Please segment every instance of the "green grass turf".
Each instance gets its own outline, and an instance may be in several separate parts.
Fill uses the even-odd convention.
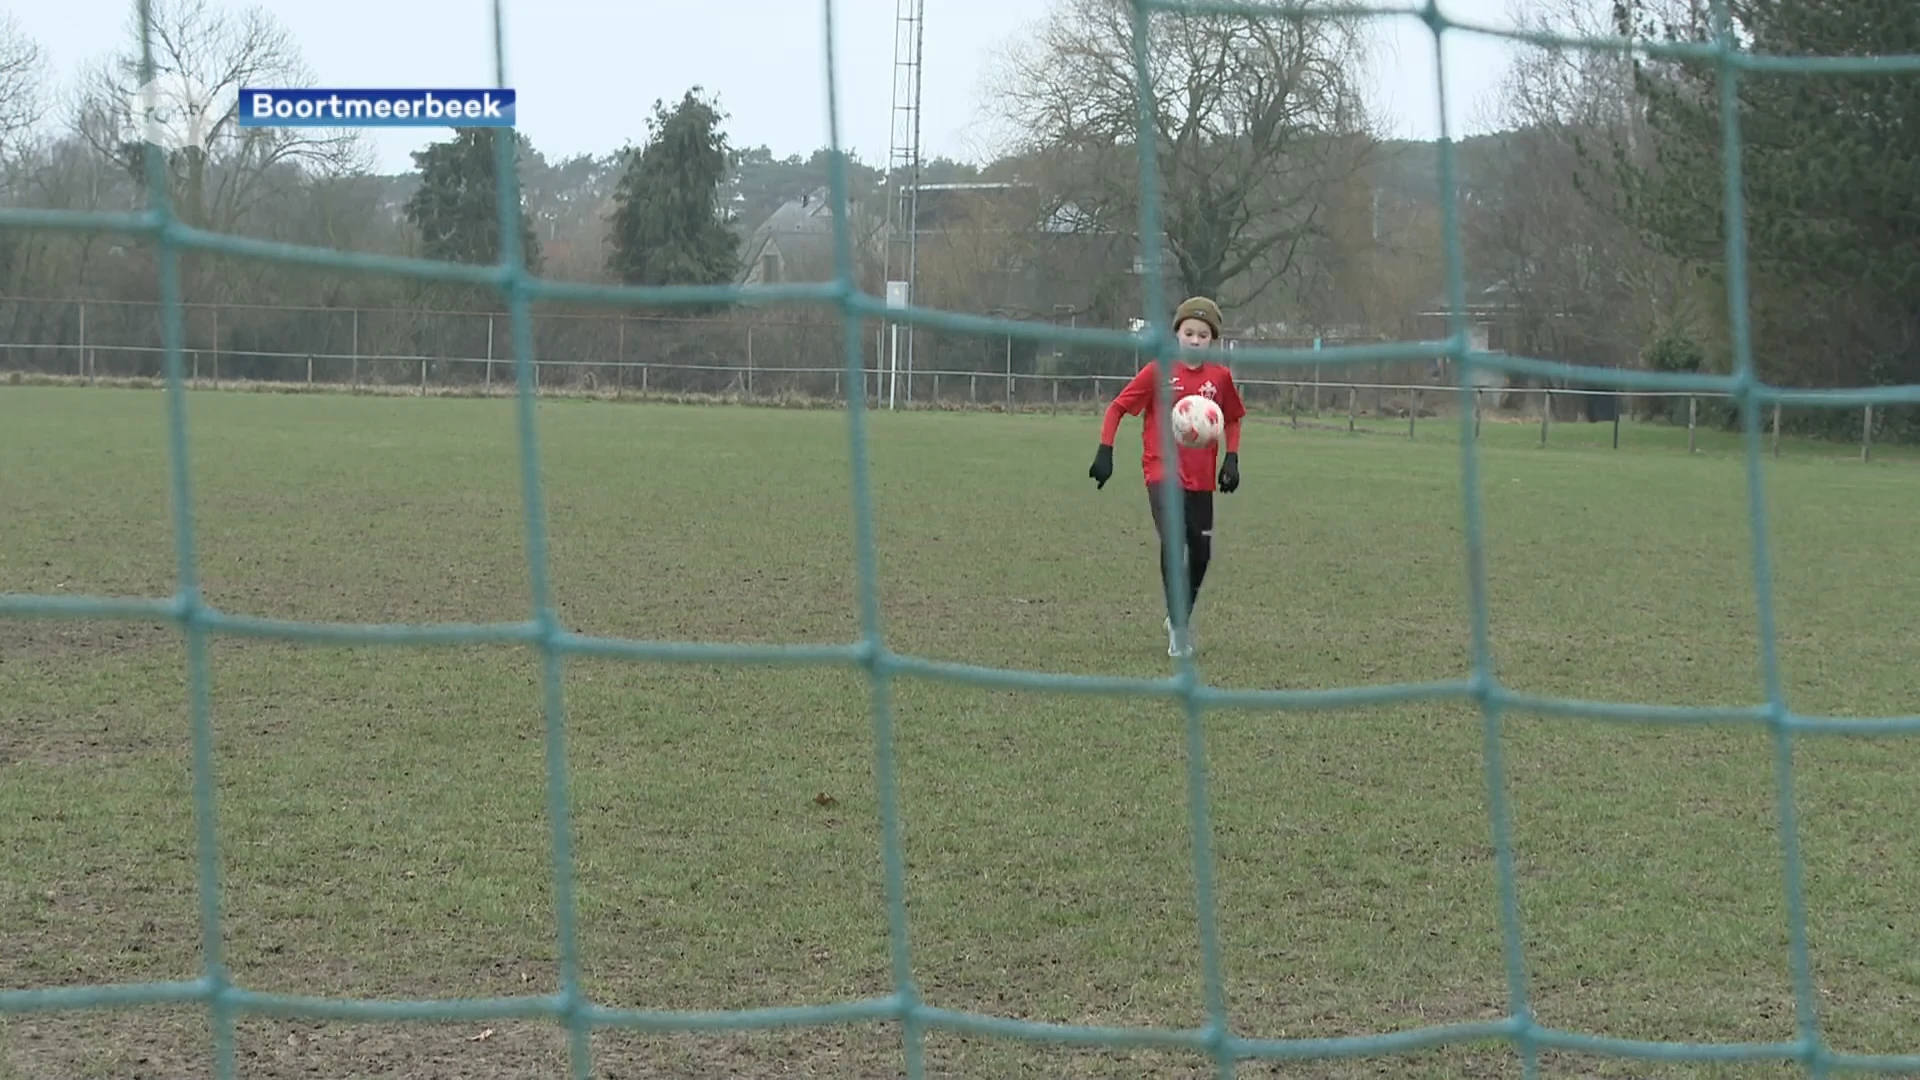
[[[521,649],[340,648],[222,639],[211,652],[229,956],[236,979],[260,990],[383,997],[519,994],[556,988],[537,662]],[[841,1000],[889,990],[868,700],[859,672],[592,662],[568,663],[566,685],[585,970],[593,999],[612,1005],[717,1009]],[[894,694],[916,973],[931,1004],[1047,1021],[1190,1026],[1202,1021],[1181,713],[1168,703],[979,690],[909,679]],[[1468,706],[1413,703],[1341,713],[1214,713],[1207,720],[1228,995],[1236,1031],[1278,1037],[1347,1035],[1498,1016],[1506,1008],[1478,714]],[[1771,746],[1762,731],[1658,729],[1514,715],[1505,728],[1529,969],[1541,1021],[1643,1040],[1774,1040],[1794,1037]],[[205,594],[225,610],[289,618],[392,621],[521,619],[529,603],[511,402],[195,393],[188,403]],[[1734,438],[1658,428],[1591,426],[1488,425],[1481,436],[1494,645],[1506,684],[1533,693],[1686,704],[1751,703],[1761,690],[1744,478]],[[558,606],[575,630],[655,638],[833,642],[857,633],[844,413],[551,402],[539,407]],[[0,621],[0,985],[15,987],[189,977],[198,964],[183,646],[164,626]],[[885,629],[892,647],[944,659],[1062,672],[1165,673],[1155,555],[1130,423],[1104,492],[1084,478],[1096,431],[1092,417],[898,413],[871,417]],[[1198,617],[1204,676],[1228,687],[1315,687],[1461,676],[1469,659],[1456,424],[1424,421],[1418,439],[1291,429],[1256,421],[1244,437],[1242,492],[1220,500],[1216,561]],[[1920,513],[1909,455],[1792,443],[1767,470],[1785,686],[1797,710],[1849,714],[1911,713],[1917,586],[1905,554]],[[153,392],[12,387],[0,395],[0,592],[168,595],[173,575],[163,397]],[[1806,740],[1797,753],[1812,944],[1824,1027],[1844,1050],[1912,1051],[1920,861],[1909,742]],[[257,1018],[241,1026],[243,1075],[563,1076],[564,1042],[543,1024],[368,1025]],[[205,1023],[195,1009],[0,1018],[0,1077],[193,1076],[208,1069]],[[729,1037],[595,1036],[602,1076],[897,1076],[898,1032],[878,1026]],[[1204,1064],[1175,1054],[1114,1054],[931,1035],[927,1062],[939,1076],[1206,1076]],[[1242,1076],[1517,1076],[1511,1051],[1492,1044],[1369,1062],[1245,1066]],[[1665,1067],[1555,1054],[1550,1076],[1785,1076],[1791,1067]]]

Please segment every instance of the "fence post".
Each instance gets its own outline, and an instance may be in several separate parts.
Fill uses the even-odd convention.
[[[218,372],[219,338],[218,306],[214,306],[211,310],[212,326],[212,381],[214,389],[218,389],[219,379]]]
[[[1773,407],[1772,414],[1772,446],[1773,456],[1779,458],[1781,450],[1781,425],[1782,407],[1780,403],[1776,402]]]
[[[1696,452],[1697,397],[1689,394],[1688,403],[1688,450],[1690,454]]]
[[[1552,407],[1551,388],[1543,390],[1543,412],[1541,420],[1541,428],[1540,437],[1543,448],[1548,444],[1549,425]]]
[[[82,300],[78,306],[79,336],[79,349],[76,372],[78,374],[88,374],[86,342],[86,333],[85,304]],[[89,378],[90,384],[93,379]]]
[[[1057,415],[1058,405],[1059,379],[1055,378],[1052,382],[1051,400],[1052,400],[1051,411],[1051,415]]]
[[[309,387],[313,384],[313,357],[310,353],[306,359],[306,382]]]
[[[1315,418],[1319,418],[1321,407],[1321,373],[1320,364],[1316,362],[1313,369],[1313,394],[1312,413]],[[1322,339],[1316,335],[1312,347],[1317,353],[1322,347]]]
[[[422,356],[421,361],[420,394],[424,397],[427,391],[428,359]]]
[[[489,313],[487,330],[485,376],[484,383],[486,391],[490,396],[491,388],[491,380],[494,363],[494,321],[491,313]]]
[[[1008,410],[1011,411],[1013,405],[1014,391],[1014,380],[1012,370],[1011,341],[1011,334],[1006,336],[1005,348],[1006,380],[1006,398]]]
[[[1874,414],[1873,406],[1869,404],[1864,407],[1862,449],[1861,456],[1862,462],[1870,460],[1871,442]]]
[[[753,327],[750,323],[746,329],[746,393],[749,398],[753,397],[754,391]]]
[[[1415,427],[1421,403],[1421,391],[1416,387],[1413,392],[1413,396],[1408,416],[1409,424],[1408,434],[1411,441],[1415,436]]]
[[[1480,435],[1482,422],[1482,409],[1481,404],[1482,392],[1476,387],[1471,393],[1470,406],[1473,412],[1473,436],[1476,442]]]
[[[616,348],[616,400],[622,396],[624,388],[624,370],[626,365],[624,358],[624,338],[625,318],[623,314],[616,316],[617,343]]]
[[[1621,420],[1620,416],[1622,409],[1618,402],[1617,396],[1612,425],[1612,440],[1613,448],[1617,450],[1619,446],[1619,439]]]
[[[1290,424],[1292,428],[1298,429],[1298,406],[1299,388],[1297,384],[1289,386],[1289,402]]]
[[[357,391],[360,385],[359,374],[359,317],[357,308],[352,310],[351,331],[351,370],[352,388]]]
[[[1349,386],[1349,401],[1348,416],[1350,433],[1356,431],[1357,388]]]

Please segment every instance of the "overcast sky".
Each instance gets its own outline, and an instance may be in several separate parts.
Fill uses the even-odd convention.
[[[733,144],[804,155],[827,142],[823,4],[814,0],[506,0],[507,82],[518,91],[519,127],[550,160],[582,152],[603,153],[646,139],[644,119],[656,99],[676,100],[694,84],[717,95]],[[321,87],[459,87],[493,85],[492,0],[266,0],[262,4],[288,32]],[[986,59],[1044,13],[1050,0],[924,0],[922,154],[981,161],[981,92]],[[883,164],[888,154],[896,0],[835,0],[836,54],[843,145],[869,164]],[[1422,22],[1404,17],[1381,21],[1372,85],[1376,107],[1395,134],[1429,139],[1438,133],[1432,36]],[[79,66],[110,52],[134,7],[133,0],[0,0],[46,52],[57,80],[69,81]],[[1456,133],[1474,129],[1475,110],[1496,88],[1511,48],[1495,38],[1452,34],[1446,48],[1451,123]],[[409,152],[447,134],[430,128],[371,132],[383,172],[410,169]],[[1512,0],[1440,0],[1447,15],[1487,24],[1509,25]],[[204,0],[238,11],[244,0]]]

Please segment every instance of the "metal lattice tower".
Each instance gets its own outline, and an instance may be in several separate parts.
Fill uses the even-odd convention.
[[[925,0],[896,0],[896,31],[889,159],[887,169],[888,197],[885,281],[906,283],[907,297],[916,301],[918,194],[921,173],[920,144],[921,63]],[[891,329],[890,347],[894,349],[895,371],[906,375],[905,398],[911,402],[914,326],[895,324]],[[890,386],[886,395],[890,402],[893,397]]]

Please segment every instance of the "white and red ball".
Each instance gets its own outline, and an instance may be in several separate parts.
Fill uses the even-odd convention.
[[[1203,448],[1216,444],[1222,435],[1224,424],[1223,414],[1217,403],[1203,395],[1193,394],[1181,398],[1173,406],[1170,419],[1174,438],[1181,446],[1189,448]]]

